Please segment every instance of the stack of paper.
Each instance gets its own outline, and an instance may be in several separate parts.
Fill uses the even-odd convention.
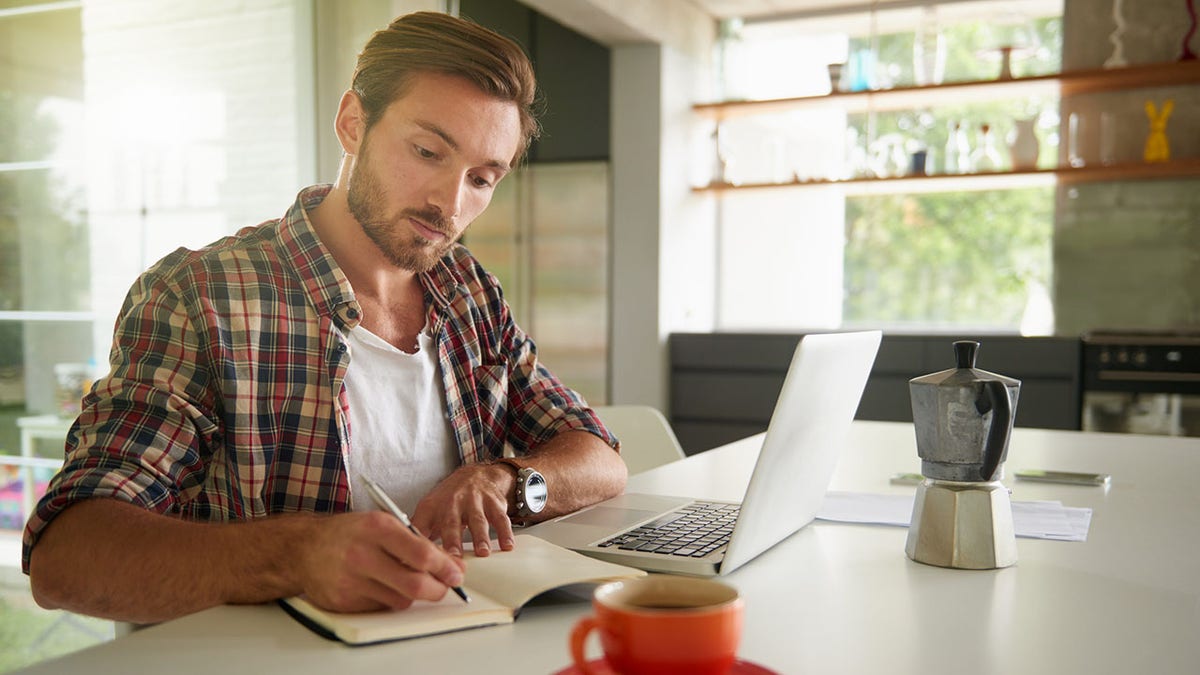
[[[1092,513],[1090,508],[1066,507],[1057,501],[1012,501],[1012,507],[1015,535],[1021,537],[1075,541],[1086,541]],[[913,495],[903,495],[845,492],[829,492],[816,518],[831,521],[902,526],[909,527],[913,506]]]

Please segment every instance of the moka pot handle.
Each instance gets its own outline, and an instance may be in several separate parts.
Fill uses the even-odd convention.
[[[980,478],[984,481],[991,481],[1005,453],[1012,416],[1012,408],[1007,387],[1003,381],[997,380],[983,380],[983,395],[977,400],[976,405],[980,413],[984,414],[990,409],[993,414],[985,445],[983,466],[980,471]]]

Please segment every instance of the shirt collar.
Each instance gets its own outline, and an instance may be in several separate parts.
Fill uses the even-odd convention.
[[[332,189],[332,185],[324,184],[307,187],[300,191],[294,203],[288,210],[278,227],[277,240],[286,257],[290,260],[297,276],[304,285],[312,303],[320,315],[327,316],[345,312],[347,305],[356,305],[352,287],[333,257],[320,240],[309,218],[308,211],[320,204]]]
[[[461,250],[461,244],[456,244],[454,248],[444,256],[429,270],[418,275],[423,286],[431,298],[433,306],[440,311],[446,311],[457,294],[466,292],[464,281],[451,263],[457,252]]]

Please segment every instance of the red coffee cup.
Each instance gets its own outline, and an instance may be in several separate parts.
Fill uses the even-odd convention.
[[[598,632],[606,661],[612,670],[625,675],[722,675],[729,672],[735,662],[742,629],[743,605],[737,590],[723,583],[706,579],[660,575],[609,583],[597,588],[593,596],[593,614],[577,622],[571,633],[570,646],[575,667],[582,673],[596,673],[585,658],[585,642],[592,629]]]

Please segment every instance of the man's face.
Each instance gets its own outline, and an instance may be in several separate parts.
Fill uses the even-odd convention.
[[[435,73],[416,74],[406,95],[392,102],[363,138],[347,184],[349,209],[367,235],[392,263],[405,270],[420,272],[430,269],[462,235],[469,224],[486,208],[499,181],[508,173],[521,141],[519,114],[516,104],[492,98],[463,78]]]

